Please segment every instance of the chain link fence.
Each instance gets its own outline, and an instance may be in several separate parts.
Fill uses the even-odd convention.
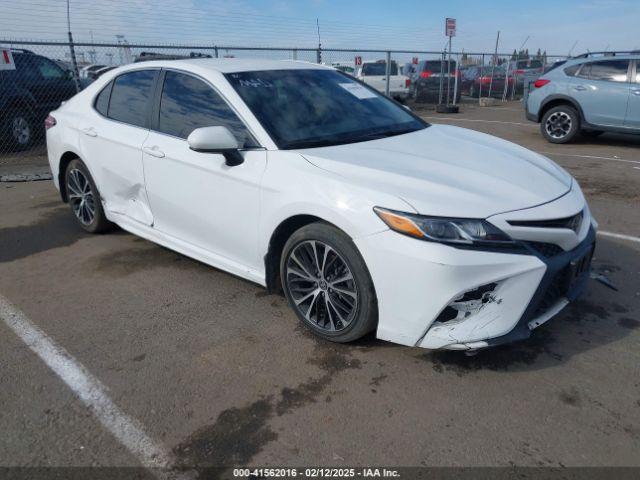
[[[486,97],[507,101],[520,99],[526,94],[530,84],[550,65],[563,57],[550,56],[516,59],[511,55],[456,52],[452,53],[429,51],[396,51],[349,49],[231,47],[211,45],[172,45],[113,43],[78,43],[0,40],[4,55],[10,55],[13,68],[0,70],[0,111],[2,122],[0,129],[0,164],[23,161],[31,155],[44,155],[44,121],[48,113],[106,72],[121,65],[153,59],[174,59],[200,57],[296,60],[330,65],[358,78],[384,93],[419,109],[442,103],[472,103]]]

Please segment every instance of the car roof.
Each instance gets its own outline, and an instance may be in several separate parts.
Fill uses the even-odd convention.
[[[640,59],[640,55],[634,54],[629,54],[625,55],[605,55],[582,57],[575,57],[567,59],[566,64],[568,66],[591,62],[597,61],[616,60],[636,60]]]
[[[189,58],[191,59],[173,60],[154,60],[130,64],[131,68],[139,69],[145,67],[154,68],[184,68],[187,70],[194,68],[200,70],[205,70],[226,73],[273,70],[320,69],[325,69],[333,70],[332,67],[304,61],[282,60],[245,59],[229,58]]]

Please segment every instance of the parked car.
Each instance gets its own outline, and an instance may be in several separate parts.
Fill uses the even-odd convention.
[[[493,97],[498,98],[502,97],[505,91],[505,83],[507,86],[507,94],[510,94],[514,85],[514,76],[506,76],[506,70],[504,66],[497,66],[492,68],[491,66],[472,66],[461,70],[460,75],[461,79],[460,81],[461,85],[460,89],[462,94],[477,98],[481,95],[484,97]]]
[[[140,62],[158,60],[176,60],[192,58],[212,58],[211,55],[200,52],[190,52],[189,55],[176,54],[172,53],[170,54],[155,52],[150,52],[142,51],[134,60],[135,63]],[[232,59],[232,56],[228,57]]]
[[[385,93],[387,80],[386,73],[386,61],[375,61],[363,62],[356,72],[356,78],[371,86],[380,92]],[[410,79],[399,73],[398,67],[396,62],[392,61],[390,65],[389,88],[390,96],[395,99],[402,101],[406,100],[409,94]]]
[[[105,67],[106,67],[106,65],[100,64],[90,64],[79,68],[79,77],[81,80],[85,80],[90,78],[90,74],[95,71],[99,70]]]
[[[94,81],[98,78],[103,74],[115,68],[118,68],[115,66],[106,66],[96,70],[94,70],[88,73],[88,78],[90,81]]]
[[[55,184],[80,227],[89,232],[104,232],[115,222],[125,230],[276,291],[283,290],[298,319],[320,337],[337,342],[352,341],[375,329],[379,338],[407,345],[436,349],[473,350],[525,338],[582,292],[588,279],[596,226],[579,186],[567,172],[543,156],[486,134],[447,125],[431,125],[370,87],[328,67],[301,62],[256,60],[201,59],[130,64],[107,73],[46,118],[48,156]]]
[[[568,143],[579,134],[586,136],[596,136],[605,132],[640,133],[640,55],[616,55],[607,57],[585,56],[569,60],[563,65],[546,73],[535,82],[533,90],[529,93],[526,104],[526,115],[529,120],[540,123],[543,136],[551,143]]]
[[[515,79],[515,84],[516,92],[522,93],[528,85],[538,79],[540,75],[542,75],[544,71],[544,64],[542,60],[538,59],[523,59],[515,61],[510,61],[508,68],[509,75]]]
[[[433,102],[440,100],[440,92],[442,87],[442,100],[446,102],[447,90],[452,101],[456,86],[455,77],[457,73],[457,64],[453,59],[448,66],[448,61],[436,60],[427,60],[421,61],[417,64],[410,83],[410,96],[417,102],[422,102],[426,101]],[[460,98],[460,86],[458,85],[456,96],[458,102]]]
[[[331,65],[332,67],[345,73],[353,76],[355,73],[355,66],[353,61],[349,62],[332,62]]]
[[[513,60],[509,62],[509,71],[517,76],[523,76],[529,74],[538,74],[542,73],[544,69],[544,65],[542,60],[538,59],[523,59],[521,60]]]
[[[62,102],[72,97],[77,91],[70,71],[63,70],[57,63],[50,59],[27,50],[11,49],[12,54],[15,65],[15,70],[6,70],[0,71],[0,146],[12,149],[25,149],[33,145],[36,140],[44,138],[44,131],[43,122],[48,112],[59,107]]]

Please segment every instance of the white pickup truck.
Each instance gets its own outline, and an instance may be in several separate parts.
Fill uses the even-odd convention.
[[[383,60],[379,61],[365,61],[357,69],[355,77],[384,94],[386,90],[386,61]],[[406,100],[409,95],[410,79],[406,76],[400,74],[397,63],[393,60],[390,65],[389,88],[389,93],[391,97],[400,101]]]

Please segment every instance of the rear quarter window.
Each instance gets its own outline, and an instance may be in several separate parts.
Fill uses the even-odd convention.
[[[564,73],[568,76],[572,76],[571,77],[575,76],[579,69],[581,65],[579,63],[578,65],[574,65],[569,67],[567,67],[564,69]]]
[[[104,116],[107,116],[109,103],[109,99],[113,82],[111,82],[103,88],[96,98],[94,106],[97,111]]]

